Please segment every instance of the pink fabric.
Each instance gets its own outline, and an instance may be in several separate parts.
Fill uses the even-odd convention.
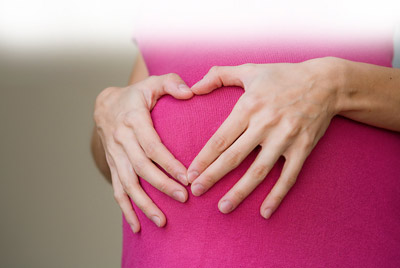
[[[259,215],[260,205],[278,178],[284,159],[280,159],[261,185],[232,213],[225,215],[218,211],[217,204],[219,200],[245,172],[255,158],[259,148],[249,155],[241,165],[227,175],[202,197],[193,197],[188,186],[189,198],[187,203],[181,204],[157,190],[141,179],[143,188],[166,215],[168,223],[165,228],[158,228],[134,205],[143,229],[134,235],[123,217],[123,242],[122,267],[400,267],[400,137],[398,133],[372,127],[340,117],[335,117],[327,131],[305,163],[296,183],[275,213],[268,221]],[[258,63],[297,62],[316,57],[333,56],[391,67],[392,53],[392,41],[390,36],[377,39],[363,40],[325,39],[309,41],[302,39],[249,42],[220,43],[176,42],[166,43],[161,40],[137,40],[151,74],[157,75],[173,72],[178,73],[190,86],[200,79],[214,65],[236,65],[249,62]],[[183,101],[167,96],[162,97],[151,112],[156,129],[167,148],[187,167],[230,112],[243,91],[239,88],[225,87],[208,94]]]

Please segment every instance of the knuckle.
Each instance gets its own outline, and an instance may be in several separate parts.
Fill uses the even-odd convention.
[[[153,83],[157,81],[158,79],[159,81],[160,76],[156,75],[152,75],[148,77],[145,81],[148,83]]]
[[[265,119],[260,118],[259,117],[258,122],[261,122],[257,124],[260,126],[258,128],[262,133],[266,133],[267,132],[277,125],[280,119],[276,114],[271,114],[271,115],[267,117],[267,119],[263,118]]]
[[[151,209],[151,205],[149,203],[145,202],[139,202],[136,204],[139,209],[146,215],[148,215],[150,213]]]
[[[236,167],[240,164],[242,152],[236,149],[231,148],[230,150],[223,153],[223,157],[224,161],[227,165],[232,167]]]
[[[157,156],[159,143],[154,141],[145,141],[144,144],[144,150],[146,155],[150,158],[155,158],[153,157]]]
[[[93,118],[95,122],[97,125],[101,123],[103,118],[101,111],[99,109],[95,109],[94,113],[93,114]]]
[[[257,180],[263,180],[269,171],[270,170],[270,166],[266,164],[259,164],[254,167],[252,171],[252,176]]]
[[[221,135],[217,134],[216,133],[210,141],[211,147],[212,145],[213,150],[215,150],[220,153],[224,151],[227,145],[227,141],[226,138]]]
[[[136,187],[137,187],[137,185],[134,181],[130,181],[126,182],[126,181],[122,183],[123,185],[123,189],[124,187],[125,192],[131,196],[134,192]]]
[[[254,110],[254,106],[255,106],[252,100],[249,100],[247,97],[246,99],[242,99],[244,100],[240,102],[239,101],[235,108],[238,109],[239,113],[240,114],[244,115],[248,115],[252,113]]]
[[[271,197],[271,198],[273,202],[273,203],[278,204],[280,204],[282,201],[284,197],[282,194],[277,194]]]
[[[179,79],[180,79],[179,75],[175,73],[168,73],[168,75],[167,73],[165,77],[166,79],[167,80],[173,82]]]
[[[286,134],[286,138],[289,139],[296,137],[300,131],[300,127],[298,126],[293,126],[295,127],[288,128]]]
[[[258,185],[263,182],[267,174],[263,174],[263,175],[253,177],[253,181],[254,181],[256,185]]]
[[[245,96],[241,99],[239,107],[243,113],[248,113],[252,112],[254,108],[257,104],[259,100],[255,96],[255,94],[246,93],[248,94]]]
[[[114,93],[118,88],[116,87],[108,87],[104,89],[97,95],[95,102],[95,107],[101,106],[105,104],[107,99],[113,91]]]
[[[232,193],[234,200],[240,201],[244,200],[247,196],[245,192],[242,190],[236,190],[232,192]]]
[[[105,90],[105,92],[108,96],[108,94],[112,94],[121,89],[122,89],[121,87],[111,86],[109,88],[108,86]]]
[[[110,99],[108,97],[113,90],[114,92],[115,88],[114,87],[110,87],[103,90],[103,91],[98,94],[95,100],[94,110],[93,117],[94,121],[97,123],[101,122],[103,118],[103,112],[106,108],[109,103],[108,99]]]
[[[275,125],[281,120],[282,116],[280,113],[280,112],[279,108],[273,106],[268,108],[267,115],[269,119],[268,121],[271,125]]]
[[[144,143],[143,146],[144,151],[148,157],[152,158],[156,153],[157,147],[156,143],[153,141],[149,141],[147,140],[142,143]]]
[[[311,136],[310,134],[305,134],[304,136],[303,134],[302,143],[302,148],[306,150],[311,149],[312,145],[313,147],[314,140]]]
[[[205,170],[208,166],[210,163],[206,160],[203,158],[200,158],[196,159],[196,164],[195,166],[200,170]]]
[[[120,192],[114,192],[114,200],[119,204],[123,201],[125,196],[124,197],[124,193]]]
[[[169,186],[167,182],[163,181],[161,182],[159,182],[157,186],[157,190],[158,188],[161,192],[166,193],[168,192]]]
[[[287,176],[284,180],[284,182],[288,190],[293,187],[293,186],[296,182],[297,178],[292,176],[288,177]]]
[[[142,174],[145,167],[146,163],[143,159],[135,159],[137,160],[133,161],[132,166],[136,173],[137,172],[139,175]]]
[[[116,87],[111,87],[113,86],[109,87],[108,87],[102,90],[98,95],[96,99],[96,103],[100,102],[101,103],[103,99],[104,98],[113,92],[118,88]]]
[[[207,187],[210,187],[215,184],[216,180],[214,177],[208,174],[204,174],[203,176],[202,174],[202,184]]]
[[[297,134],[299,132],[300,128],[300,120],[298,117],[294,116],[292,117],[287,117],[284,121],[286,130],[287,130],[289,136],[293,136]]]
[[[113,137],[115,141],[119,144],[122,144],[124,142],[125,138],[125,132],[123,128],[119,126],[119,127],[116,128],[113,132]]]
[[[168,173],[172,175],[174,172],[174,163],[170,161],[166,161],[161,164],[163,165],[161,165],[164,170]]]
[[[111,92],[115,91],[117,88],[118,87],[111,86],[106,88],[101,92],[106,95],[107,95]]]
[[[132,127],[135,125],[135,120],[136,122],[137,117],[134,112],[129,112],[125,114],[123,118],[123,122],[125,126]]]
[[[110,168],[115,168],[115,164],[114,163],[110,158],[109,156],[108,158],[108,154],[106,154],[106,158],[107,164],[108,164]]]
[[[118,149],[118,145],[113,142],[107,142],[105,146],[107,151],[110,155],[110,157],[107,156],[109,161],[109,162],[113,162],[113,158],[114,156],[118,156],[118,154],[116,153]]]
[[[257,106],[263,106],[264,102],[265,102],[263,97],[264,97],[262,93],[257,91],[251,91],[250,93],[249,91],[247,97],[250,104]]]

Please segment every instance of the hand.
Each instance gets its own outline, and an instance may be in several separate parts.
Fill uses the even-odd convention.
[[[337,113],[336,102],[337,88],[332,81],[331,77],[338,78],[331,67],[335,65],[335,58],[321,58],[293,64],[288,63],[272,64],[247,64],[229,67],[213,67],[204,78],[194,85],[191,89],[196,94],[206,94],[221,86],[238,86],[244,88],[245,92],[241,96],[228,117],[205,145],[188,168],[188,177],[192,192],[196,196],[203,194],[226,174],[238,166],[254,148],[260,145],[262,149],[253,163],[243,176],[220,200],[218,206],[221,213],[228,213],[235,209],[265,178],[280,156],[284,156],[286,160],[280,177],[261,205],[260,212],[263,217],[268,218],[277,208],[285,196],[294,184],[305,160],[318,141],[324,134],[333,116]]]
[[[154,129],[150,113],[156,102],[162,95],[169,94],[178,99],[189,99],[194,95],[189,88],[178,75],[173,74],[158,76],[152,76],[138,83],[124,88],[112,87],[103,90],[96,99],[94,116],[98,133],[100,137],[105,151],[107,162],[110,168],[114,192],[114,196],[133,232],[139,232],[140,224],[130,202],[128,195],[132,198],[133,202],[159,227],[164,226],[166,222],[165,216],[144,191],[139,182],[137,174],[158,189],[176,200],[184,203],[189,195],[184,187],[164,174],[152,161],[158,164],[174,178],[183,184],[188,185],[186,174],[186,169],[167,149],[161,142],[160,138]]]

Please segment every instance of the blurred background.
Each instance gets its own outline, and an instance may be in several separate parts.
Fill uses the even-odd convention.
[[[90,138],[93,125],[92,116],[94,101],[100,91],[109,86],[123,86],[127,83],[137,51],[131,37],[138,29],[164,27],[178,32],[193,26],[190,22],[205,16],[207,20],[206,27],[214,23],[224,24],[220,17],[224,10],[232,19],[239,14],[230,9],[243,10],[240,1],[224,1],[206,4],[199,10],[199,3],[166,1],[155,4],[151,1],[133,3],[114,0],[112,5],[105,1],[54,1],[0,0],[0,7],[0,256],[0,267],[119,267],[120,263],[122,239],[120,210],[113,198],[111,187],[96,169],[90,153]],[[356,0],[349,9],[343,9],[349,1],[340,1],[328,7],[337,11],[331,19],[344,26],[344,18],[353,18],[354,12],[367,18],[369,13],[377,10]],[[303,15],[315,12],[315,8],[295,7],[289,13],[285,2],[273,9],[268,1],[254,1],[255,5],[264,5],[264,9],[254,9],[263,20],[266,14],[283,21],[300,9]],[[397,7],[390,2],[379,15],[378,19],[385,17]],[[400,29],[398,26],[394,40],[396,49],[400,49]],[[393,61],[395,66],[400,67],[400,56],[397,52]],[[250,20],[254,14],[249,12],[241,15]],[[323,13],[318,13],[320,18],[326,18]],[[322,5],[318,0],[314,4]],[[243,25],[243,20],[237,26]]]

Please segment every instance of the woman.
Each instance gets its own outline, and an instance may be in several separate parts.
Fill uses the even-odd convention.
[[[101,92],[96,100],[95,119],[97,128],[93,133],[92,146],[97,165],[112,182],[116,199],[123,211],[123,267],[334,267],[342,266],[371,267],[395,267],[400,265],[400,183],[400,136],[396,131],[400,131],[400,70],[391,68],[392,40],[390,34],[362,40],[356,35],[345,38],[336,36],[315,39],[295,38],[274,38],[251,40],[232,40],[207,44],[201,41],[161,43],[154,39],[139,38],[140,55],[135,66],[129,86],[122,88],[110,87]],[[188,196],[189,186],[193,195],[201,197]]]

